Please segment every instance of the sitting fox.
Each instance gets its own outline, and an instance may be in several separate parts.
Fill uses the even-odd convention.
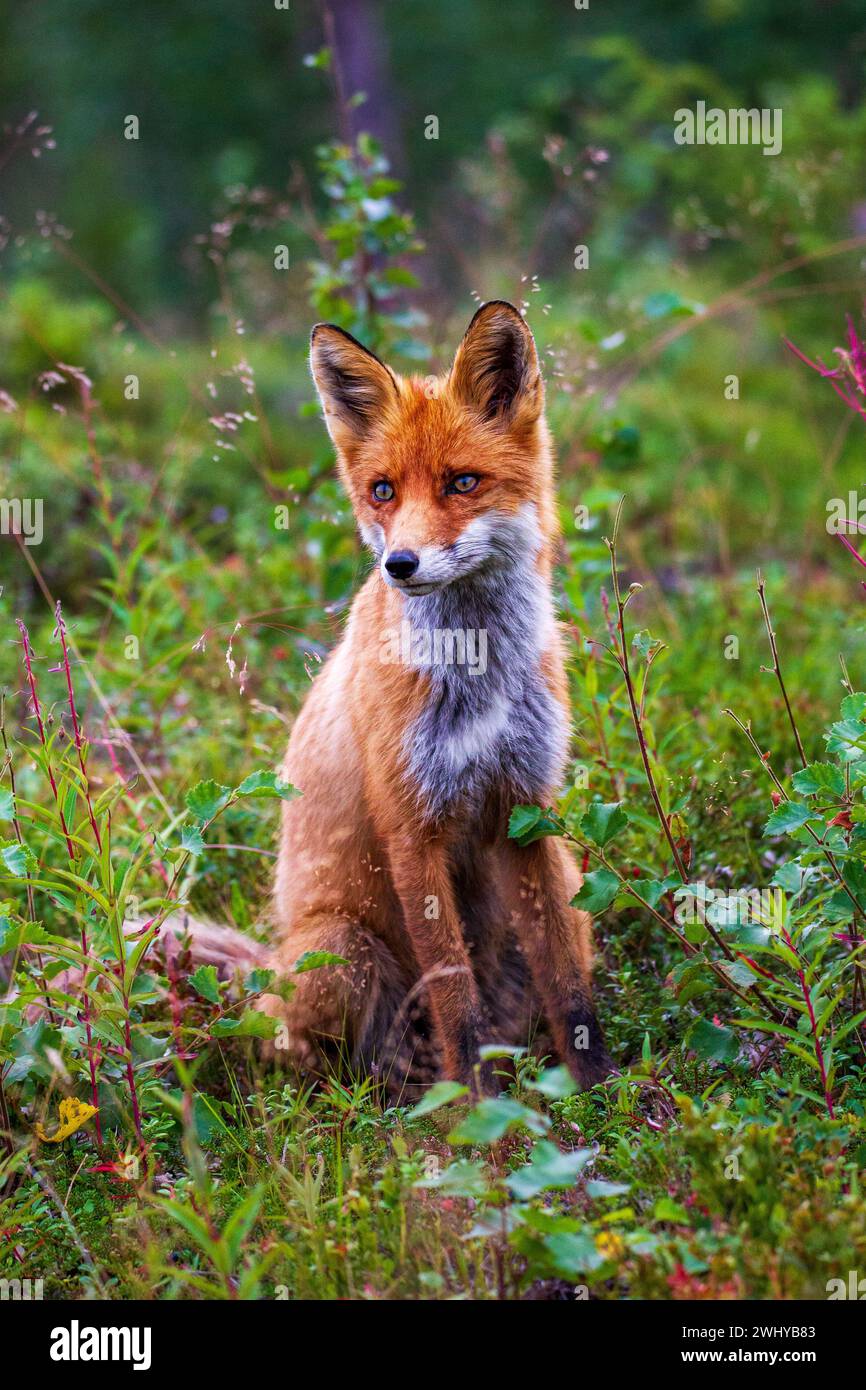
[[[288,1003],[269,995],[263,1005],[280,1019],[290,1058],[314,1073],[340,1057],[358,1068],[376,1067],[393,1082],[450,1078],[471,1083],[484,1043],[526,1044],[543,1017],[554,1049],[584,1087],[602,1078],[610,1067],[591,1002],[591,919],[569,905],[582,880],[565,844],[550,837],[521,849],[506,833],[515,803],[549,804],[561,781],[569,747],[569,716],[563,654],[551,596],[551,569],[558,530],[551,445],[544,417],[544,393],[535,344],[522,315],[506,302],[490,302],[477,311],[444,379],[402,379],[344,331],[320,324],[312,332],[310,366],[362,539],[377,563],[354,602],[344,636],[316,679],[292,731],[281,774],[303,794],[284,806],[273,902],[278,967],[288,972],[303,951],[333,952],[348,963],[302,974]]]
[[[348,334],[333,325],[317,325],[311,339],[311,369],[361,536],[377,563],[353,604],[344,635],[313,684],[291,734],[281,774],[303,794],[284,806],[273,900],[276,969],[287,974],[304,951],[335,953],[347,963],[302,973],[289,1000],[266,995],[261,1006],[279,1019],[283,1056],[315,1075],[342,1061],[357,1069],[375,1068],[395,1090],[445,1077],[468,1083],[483,1077],[478,1050],[488,1043],[527,1045],[557,1053],[583,1087],[602,1079],[610,1067],[591,1001],[591,918],[569,905],[582,879],[564,842],[550,837],[522,848],[507,837],[509,814],[516,803],[549,804],[561,782],[569,746],[569,715],[561,636],[554,618],[550,573],[558,531],[551,445],[543,413],[544,393],[534,341],[520,313],[506,302],[489,302],[476,312],[445,378],[402,379]]]

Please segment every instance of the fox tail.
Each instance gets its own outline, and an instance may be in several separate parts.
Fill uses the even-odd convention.
[[[255,967],[266,968],[273,966],[273,953],[271,947],[236,929],[195,918],[185,911],[180,911],[168,917],[161,926],[157,946],[170,966],[181,954],[188,951],[194,965],[211,964],[216,966],[219,979],[232,979],[237,972],[246,972]],[[134,933],[146,923],[128,923],[124,924],[127,933]]]

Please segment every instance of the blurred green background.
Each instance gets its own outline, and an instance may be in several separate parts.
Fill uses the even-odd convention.
[[[604,139],[616,161],[603,200],[618,220],[613,251],[660,255],[676,218],[676,190],[709,198],[725,181],[707,159],[703,178],[665,165],[673,109],[686,94],[738,105],[786,105],[785,174],[756,158],[741,161],[757,198],[786,182],[803,199],[799,217],[809,218],[809,185],[796,172],[798,159],[813,158],[817,172],[863,101],[866,13],[857,0],[691,0],[608,0],[578,12],[572,2],[424,0],[332,0],[331,9],[348,90],[368,93],[354,121],[382,138],[424,226],[439,289],[463,281],[458,248],[470,257],[496,207],[471,207],[469,164],[489,168],[489,139],[498,134],[520,182],[509,190],[530,235],[551,181],[543,158],[544,138]],[[189,323],[208,306],[208,282],[189,274],[189,244],[206,226],[225,186],[239,182],[284,188],[295,162],[306,163],[315,144],[336,132],[331,91],[302,60],[327,42],[322,9],[314,0],[294,0],[282,10],[270,0],[212,0],[206,7],[187,0],[152,0],[141,6],[112,6],[101,0],[41,0],[31,6],[5,7],[0,22],[3,50],[13,58],[0,76],[0,108],[12,122],[34,108],[53,126],[57,147],[47,159],[21,162],[4,184],[4,212],[23,230],[37,208],[50,209],[74,232],[77,248],[133,304]],[[566,272],[573,221],[562,218],[549,229],[531,271]],[[825,210],[825,232],[836,231],[838,213],[854,216],[861,187],[856,166],[844,178],[850,206]],[[142,123],[139,141],[123,140],[123,119],[132,112]],[[424,116],[439,116],[439,141],[424,139]],[[444,246],[433,228],[440,218],[449,223]],[[728,193],[736,200],[746,185],[736,179]],[[68,276],[60,282],[69,293],[81,287]]]
[[[306,359],[309,325],[321,317],[341,322],[405,371],[443,368],[479,299],[504,296],[524,306],[543,357],[560,464],[564,542],[560,580],[563,609],[583,631],[598,630],[611,507],[626,494],[622,559],[647,585],[638,619],[663,633],[679,655],[670,677],[692,706],[719,707],[744,669],[723,656],[726,635],[759,630],[753,571],[763,565],[783,621],[816,615],[809,639],[796,642],[809,699],[834,702],[840,649],[856,660],[863,596],[855,563],[826,531],[827,502],[863,485],[862,423],[782,341],[829,362],[850,314],[860,329],[866,248],[866,12],[853,0],[818,5],[775,0],[638,3],[392,3],[159,3],[133,7],[47,1],[2,13],[4,137],[0,149],[0,433],[2,494],[44,498],[46,538],[39,547],[0,537],[4,674],[18,672],[14,617],[50,634],[52,602],[59,596],[111,707],[159,759],[198,701],[202,743],[184,745],[190,761],[220,769],[227,745],[203,716],[209,700],[230,698],[240,763],[256,716],[249,699],[292,712],[366,568],[312,397]],[[781,109],[783,152],[767,158],[758,146],[676,146],[673,113],[696,103]],[[236,622],[236,669],[247,663],[244,697],[223,656]]]

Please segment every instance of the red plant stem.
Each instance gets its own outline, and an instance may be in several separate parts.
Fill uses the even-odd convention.
[[[91,1090],[91,1102],[96,1112],[94,1119],[97,1142],[101,1149],[103,1143],[103,1139],[98,1101],[98,1094],[95,1059],[92,1034],[90,1004],[86,981],[87,968],[86,963],[89,951],[86,923],[81,924],[81,946],[85,961],[82,978],[83,1011],[87,1044],[87,1051]]]
[[[11,1123],[4,1089],[2,1068],[0,1068],[0,1126],[2,1133],[0,1140],[8,1158],[14,1154],[14,1147],[11,1134]]]
[[[60,641],[67,685],[68,701],[73,728],[75,746],[82,778],[85,800],[91,825],[98,850],[102,850],[102,843],[92,804],[84,755],[82,734],[77,714],[72,677],[60,600],[55,606],[56,631]],[[96,1110],[95,1125],[98,1144],[103,1145],[98,1105],[98,1095],[95,1060],[92,1037],[91,1014],[89,995],[86,985],[86,967],[83,982],[83,994],[84,1016],[91,1087],[92,1103]],[[87,956],[89,948],[86,925],[82,922],[81,937],[83,954]]]
[[[31,701],[37,724],[40,742],[46,753],[46,764],[49,780],[59,815],[61,825],[66,841],[69,858],[74,864],[75,855],[65,818],[51,764],[35,679],[32,667],[32,655],[27,628],[19,618],[17,624],[21,633],[25,665],[31,696]]]
[[[169,997],[172,1020],[172,1028],[178,1053],[183,1054],[182,1033],[183,1016],[178,989],[178,975],[169,949],[166,949],[165,956],[167,974],[169,982]]]
[[[27,628],[19,618],[17,622],[21,633],[25,664],[31,695],[31,701],[36,719],[41,745],[46,754],[46,764],[49,780],[57,807],[70,861],[75,865],[75,854],[65,818],[52,768],[32,664],[32,655]],[[85,959],[82,979],[83,1007],[92,1100],[95,1110],[95,1127],[98,1145],[102,1146],[103,1140],[99,1110],[95,1058],[94,1054],[89,996],[86,986],[87,961],[89,950],[86,922],[81,923],[81,949]],[[66,664],[67,674],[69,669],[67,660]]]
[[[850,541],[840,532],[835,532],[837,539],[841,542],[860,565],[866,567],[866,559],[861,555]]]
[[[857,389],[863,390],[862,371],[862,364],[858,362],[858,353],[863,354],[849,318],[849,338],[851,345],[849,352],[844,354],[849,365],[849,372],[841,367],[829,368],[819,361],[815,362],[808,357],[788,339],[783,340],[798,358],[824,378],[830,380],[831,387],[849,408],[866,419],[866,411],[853,394],[839,386],[838,381],[853,378]]]
[[[13,798],[13,805],[17,806],[17,798],[16,781],[13,760],[6,733],[5,716],[6,693],[4,689],[0,694],[0,737],[9,773],[10,787]],[[37,949],[34,953],[39,973],[39,980],[43,991],[47,1013],[51,1022],[56,1025],[57,1020],[51,1002],[50,991],[45,972],[43,959],[41,954]],[[35,921],[36,917],[34,894],[29,870],[25,875],[29,917],[31,921]],[[24,840],[19,817],[16,810],[12,820],[14,834],[19,845],[24,846]]]
[[[822,1046],[817,1031],[817,1026],[809,988],[805,979],[805,972],[798,967],[797,974],[803,996],[807,1007],[815,1050],[821,1078],[825,1103],[830,1120],[835,1118],[832,1100],[829,1090]],[[782,934],[790,950],[797,955],[788,932],[783,929]]]
[[[71,671],[66,640],[65,627],[62,616],[60,600],[58,600],[55,607],[56,630],[60,640],[63,657],[63,664],[67,682],[68,700],[73,727],[75,745],[84,788],[84,794],[90,822],[98,848],[101,852],[101,838],[93,810],[84,756],[82,735],[77,715]]]
[[[125,1010],[124,1029],[125,1042],[127,1055],[126,1060],[126,1076],[133,1112],[134,1125],[140,1148],[143,1153],[144,1145],[141,1122],[141,1117],[132,1062],[132,1047],[131,1030],[129,1020],[129,999],[125,987],[123,993],[124,1006]],[[120,966],[121,973],[124,967]]]
[[[172,1027],[178,1054],[183,1052],[181,1031],[183,1022],[181,1006],[177,988],[177,974],[169,951],[166,950],[165,958],[167,975],[169,980],[169,996],[172,1019]],[[138,1101],[131,1061],[131,1050],[130,1061],[127,1065],[127,1078],[139,1141],[144,1145],[141,1133]],[[113,741],[107,735],[104,740],[113,769],[121,781],[126,785],[126,778],[116,756]],[[146,825],[138,807],[129,793],[125,792],[125,798],[132,809],[135,819],[141,830],[146,830]],[[159,858],[155,856],[154,865],[165,883],[170,889],[171,883],[165,867]],[[127,1046],[131,1048],[131,1038],[129,1034],[127,1014]]]

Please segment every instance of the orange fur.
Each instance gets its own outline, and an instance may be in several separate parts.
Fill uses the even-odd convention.
[[[356,596],[342,640],[315,681],[292,731],[281,773],[303,793],[284,808],[273,896],[277,965],[287,971],[305,950],[332,951],[349,962],[304,974],[288,1003],[272,995],[263,1004],[285,1024],[282,1036],[289,1057],[313,1072],[337,1058],[405,1076],[471,1078],[483,1042],[526,1043],[533,1015],[543,1012],[557,1052],[584,1085],[601,1077],[607,1064],[591,1005],[590,920],[568,905],[582,880],[564,844],[548,839],[522,850],[508,840],[509,786],[495,778],[481,805],[455,806],[444,815],[426,816],[407,765],[403,737],[430,698],[430,672],[416,665],[380,661],[383,634],[404,621],[406,597],[376,569]],[[344,483],[361,527],[381,538],[386,553],[432,549],[446,555],[474,518],[513,516],[530,506],[541,536],[535,567],[547,592],[557,535],[553,456],[543,413],[543,387],[532,337],[512,307],[494,303],[480,310],[458,351],[452,370],[434,383],[401,379],[337,328],[319,325],[312,334],[311,362]],[[540,677],[569,720],[562,640],[552,622],[539,657]],[[479,482],[464,496],[445,491],[455,475],[477,475]],[[394,488],[393,500],[376,501],[372,489],[384,477]],[[592,1035],[586,1050],[575,1048],[573,1032],[582,1023]]]

